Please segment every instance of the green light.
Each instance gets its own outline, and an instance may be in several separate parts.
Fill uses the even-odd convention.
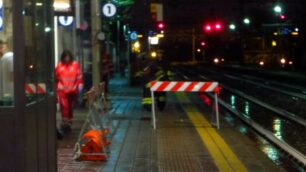
[[[244,18],[243,22],[245,23],[243,24],[250,24],[250,19],[248,18]]]
[[[230,24],[229,27],[230,30],[235,30],[236,29],[236,25],[234,24]]]
[[[281,6],[277,5],[274,7],[274,12],[279,13],[283,12],[282,11],[282,10]]]

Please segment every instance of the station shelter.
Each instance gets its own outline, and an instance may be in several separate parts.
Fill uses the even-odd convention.
[[[1,56],[0,71],[0,152],[0,171],[19,172],[27,171],[31,172],[42,171],[56,171],[56,130],[55,126],[56,114],[56,102],[54,88],[54,64],[53,33],[53,2],[50,0],[0,0],[0,52]]]

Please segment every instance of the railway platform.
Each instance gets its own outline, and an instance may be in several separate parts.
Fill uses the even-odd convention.
[[[111,171],[126,172],[132,171],[139,172],[196,172],[207,171],[211,172],[224,171],[235,171],[239,172],[248,171],[260,172],[269,171],[287,171],[281,167],[277,165],[260,149],[255,141],[249,136],[240,132],[233,124],[229,123],[225,120],[221,110],[221,127],[218,131],[211,123],[211,119],[213,115],[212,107],[200,101],[197,94],[169,93],[167,99],[167,105],[164,111],[157,111],[157,129],[153,130],[151,123],[151,113],[143,109],[141,105],[142,92],[140,87],[128,87],[127,81],[122,78],[116,77],[110,81],[110,92],[109,97],[112,102],[112,112],[111,116],[115,127],[115,131],[111,143],[109,160],[102,162],[76,161],[72,159],[74,147],[78,134],[85,119],[87,111],[86,109],[76,109],[71,134],[64,136],[63,140],[58,140],[58,171],[63,172],[113,172]]]

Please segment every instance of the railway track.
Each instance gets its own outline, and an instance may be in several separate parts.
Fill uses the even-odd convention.
[[[260,96],[255,97],[244,92],[245,88],[242,92],[239,87],[237,88],[235,84],[233,86],[227,79],[237,80],[241,83],[249,83],[248,87],[260,88],[261,90],[265,90],[265,94],[270,93],[276,96],[297,97],[296,99],[293,98],[289,101],[298,101],[304,98],[303,88],[301,87],[288,84],[280,83],[276,81],[269,81],[258,78],[244,74],[240,77],[232,74],[223,74],[207,69],[206,68],[204,73],[203,70],[190,70],[183,67],[177,67],[175,72],[182,80],[218,81],[222,87],[222,93],[220,99],[220,105],[225,109],[233,114],[263,137],[274,145],[275,145],[299,163],[305,169],[306,161],[306,146],[304,142],[306,135],[300,132],[305,130],[306,122],[302,115],[297,115],[278,105],[269,101],[263,101]],[[275,131],[275,121],[282,125],[278,129],[278,131]],[[279,85],[283,86],[278,89],[274,89]],[[232,101],[235,97],[234,106]]]

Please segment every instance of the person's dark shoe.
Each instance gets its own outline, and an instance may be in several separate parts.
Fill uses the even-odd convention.
[[[61,131],[65,134],[67,134],[71,132],[71,126],[66,124],[65,124],[61,126]]]
[[[63,135],[58,129],[57,132],[57,138],[58,140],[62,140],[63,139]]]

